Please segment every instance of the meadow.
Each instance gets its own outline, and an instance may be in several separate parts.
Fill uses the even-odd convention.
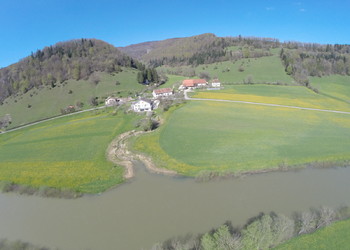
[[[174,170],[184,175],[195,176],[203,171],[226,172],[232,172],[236,173],[262,171],[268,169],[278,169],[288,167],[294,167],[315,162],[330,163],[341,163],[350,159],[350,129],[350,116],[345,114],[339,114],[287,109],[289,108],[268,107],[231,103],[222,103],[206,101],[193,101],[174,111],[169,117],[164,125],[155,133],[145,135],[137,139],[134,144],[134,149],[149,154],[159,166]]]
[[[159,88],[173,88],[175,84],[177,87],[177,88],[181,85],[183,80],[188,78],[185,78],[187,77],[176,75],[167,75],[168,79],[166,83],[162,85],[159,86]]]
[[[5,100],[3,105],[0,105],[0,118],[6,114],[10,114],[12,118],[12,123],[9,128],[32,122],[61,114],[61,109],[63,109],[70,105],[76,105],[77,102],[82,102],[83,106],[82,109],[92,108],[90,101],[91,97],[98,97],[100,102],[104,103],[105,98],[111,95],[118,97],[126,97],[144,89],[144,86],[138,83],[136,78],[137,74],[137,70],[123,68],[123,71],[113,75],[105,73],[99,73],[100,82],[95,84],[88,80],[81,80],[77,81],[73,80],[69,80],[62,84],[57,84],[57,87],[46,86],[40,89],[33,89],[22,95],[10,97]]]
[[[297,85],[291,76],[287,75],[279,57],[279,49],[271,50],[272,54],[271,56],[266,56],[258,58],[245,58],[237,60],[220,62],[200,65],[196,67],[188,66],[174,66],[176,67],[162,66],[157,69],[165,72],[170,71],[176,74],[183,74],[191,72],[198,76],[202,72],[210,73],[209,74],[211,78],[218,78],[222,83],[229,84],[234,84],[247,82],[249,80],[255,83],[280,83],[292,85]],[[192,76],[187,78],[193,78]]]
[[[121,111],[116,114],[110,109],[89,112],[69,117],[65,117],[16,131],[0,135],[0,181],[6,181],[38,188],[44,186],[62,189],[70,189],[78,192],[87,193],[98,193],[103,191],[122,182],[123,178],[124,168],[114,165],[106,160],[106,150],[109,143],[119,134],[133,129],[136,121],[140,117],[133,114],[124,115]]]
[[[346,102],[335,98],[329,97],[327,94],[329,92],[324,92],[325,94],[318,94],[308,88],[301,86],[268,85],[264,84],[245,84],[241,85],[226,85],[223,89],[214,91],[200,90],[197,91],[191,96],[197,98],[232,100],[274,104],[322,109],[331,109],[343,111],[350,111],[350,102]],[[350,87],[345,89],[349,92]],[[341,91],[337,91],[336,94],[343,92]],[[328,85],[333,86],[329,82]]]
[[[321,229],[311,234],[304,235],[294,238],[287,242],[275,248],[275,249],[282,250],[305,249],[313,250],[323,249],[335,249],[340,250],[344,249],[349,249],[350,243],[350,237],[349,239],[350,231],[350,220],[336,222],[331,225]]]
[[[321,78],[319,77],[311,77],[310,80],[312,86],[318,89],[321,95],[324,95],[335,100],[336,100],[349,104],[350,102],[350,76],[336,75],[332,75],[328,76],[325,76]]]

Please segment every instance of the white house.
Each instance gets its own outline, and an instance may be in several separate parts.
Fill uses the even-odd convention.
[[[151,111],[152,109],[152,105],[151,101],[145,100],[139,99],[141,100],[139,100],[132,104],[132,109],[136,112]]]
[[[220,81],[218,79],[214,79],[211,84],[212,87],[220,87],[221,85]]]
[[[105,105],[108,106],[115,106],[119,103],[117,103],[117,99],[112,97],[108,97],[105,101]]]
[[[173,95],[173,90],[170,88],[160,88],[162,89],[157,89],[153,90],[152,94],[154,98],[163,97],[165,97]]]

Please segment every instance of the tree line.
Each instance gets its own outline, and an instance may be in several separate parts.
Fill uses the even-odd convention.
[[[283,215],[272,212],[268,214],[262,213],[256,217],[252,218],[241,228],[234,228],[231,222],[227,222],[223,225],[204,234],[195,236],[191,235],[187,235],[183,237],[176,237],[168,240],[162,243],[155,244],[151,250],[238,250],[267,249],[272,248],[294,237],[304,234],[311,233],[336,221],[346,219],[350,217],[350,211],[348,207],[344,207],[334,210],[327,207],[322,207],[318,209],[313,209],[300,213],[295,213],[292,218],[287,217]]]
[[[297,82],[307,85],[309,76],[316,76],[320,77],[333,74],[350,75],[350,45],[327,45],[307,44],[309,45],[301,44],[286,44],[286,48],[281,48],[280,57],[285,68],[286,73],[294,77]]]

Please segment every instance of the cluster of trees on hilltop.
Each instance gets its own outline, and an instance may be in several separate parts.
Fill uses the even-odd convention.
[[[50,85],[54,87],[56,83],[59,83],[69,79],[73,79],[77,80],[84,79],[88,79],[91,74],[96,71],[112,73],[122,71],[121,67],[129,67],[141,70],[145,70],[145,66],[141,63],[121,52],[113,46],[105,42],[94,39],[82,39],[59,43],[53,46],[50,46],[38,51],[23,59],[19,62],[8,67],[0,69],[0,102],[10,95],[20,92],[25,92],[34,87],[38,87],[44,85]]]
[[[200,64],[211,63],[221,61],[233,60],[243,58],[252,58],[271,55],[269,49],[277,47],[281,44],[277,39],[248,37],[244,38],[240,36],[236,37],[217,37],[213,34],[210,33],[191,37],[171,39],[160,41],[143,43],[138,45],[133,45],[120,49],[123,51],[138,58],[152,67],[156,67],[164,65],[176,66],[183,65],[191,65],[195,66]],[[245,50],[235,51],[231,51],[227,48],[231,46],[238,46],[246,48]],[[137,52],[135,54],[134,48]]]
[[[301,83],[308,84],[308,76],[318,76],[320,77],[333,74],[350,75],[350,45],[326,45],[312,44],[290,43],[286,43],[281,50],[280,57],[285,67],[286,73],[293,76],[295,80]]]

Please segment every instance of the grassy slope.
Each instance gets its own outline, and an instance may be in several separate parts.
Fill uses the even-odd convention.
[[[250,75],[254,83],[277,82],[294,85],[295,83],[292,77],[288,76],[285,71],[278,54],[280,49],[275,49],[270,51],[274,54],[273,55],[259,58],[255,58],[241,59],[235,62],[229,61],[200,65],[194,68],[195,72],[197,75],[201,72],[208,72],[212,78],[218,77],[222,83],[243,83],[246,78]],[[163,66],[158,68],[165,71],[169,69],[175,72],[178,70],[182,72],[190,71],[191,66],[181,66],[175,67]],[[244,70],[242,73],[238,70],[242,64]]]
[[[159,86],[159,88],[171,88],[175,85],[180,86],[180,85],[184,79],[188,79],[187,78],[183,76],[173,75],[167,75],[168,79],[166,83],[164,84]]]
[[[349,249],[350,243],[350,220],[343,221],[337,222],[331,225],[317,231],[311,234],[304,235],[293,239],[282,245],[274,249],[286,250],[301,249],[317,250],[320,249],[333,249],[342,250]]]
[[[350,103],[350,76],[334,75],[330,75],[332,76],[322,77],[323,78],[313,77],[311,78],[311,82],[312,86],[316,87],[320,92],[320,93],[336,100],[341,101],[346,103]]]
[[[280,59],[276,56],[271,56],[269,57],[265,57],[253,59],[242,59],[234,63],[230,62],[224,62],[211,64],[204,66],[198,66],[196,69],[196,73],[203,72],[208,72],[212,78],[218,77],[222,83],[243,83],[246,78],[251,75],[253,83],[275,82],[279,82],[289,84],[294,84],[294,80],[290,76],[286,75],[282,66]],[[245,70],[241,72],[237,69],[242,65]]]
[[[237,172],[275,168],[282,164],[296,165],[316,161],[334,161],[350,159],[350,143],[348,139],[350,135],[350,117],[347,115],[305,111],[237,104],[208,102],[192,102],[175,111],[161,130],[156,133],[139,138],[135,145],[136,150],[147,152],[152,155],[156,162],[164,167],[176,170],[185,175],[195,175],[202,170],[229,171]]]
[[[350,111],[350,104],[321,94],[318,94],[302,86],[290,86],[268,85],[236,85],[232,86],[225,86],[221,91],[198,91],[192,97],[201,98],[217,99],[230,100],[245,101],[276,104],[294,106],[314,108],[325,109],[333,109],[337,110]]]
[[[59,85],[52,89],[46,87],[40,90],[34,89],[18,97],[11,97],[6,99],[3,105],[0,106],[0,118],[6,114],[11,114],[13,122],[11,125],[12,127],[45,118],[54,116],[60,114],[60,109],[65,108],[69,105],[75,105],[78,100],[84,103],[84,109],[91,107],[89,103],[90,98],[94,96],[101,97],[107,97],[112,94],[116,96],[128,96],[130,91],[131,92],[142,90],[144,86],[138,84],[136,79],[137,71],[132,69],[124,69],[124,71],[113,76],[106,73],[100,73],[101,82],[96,86],[88,81],[80,80],[82,81],[69,80],[66,85]],[[116,81],[120,81],[120,85],[116,85]],[[68,94],[69,90],[72,90],[72,94]],[[27,108],[29,103],[32,108]]]
[[[124,168],[114,166],[109,162],[107,162],[105,155],[107,146],[112,139],[121,133],[132,129],[134,122],[137,116],[120,114],[113,116],[110,111],[104,111],[92,112],[81,114],[71,117],[62,118],[24,129],[6,134],[0,135],[0,180],[12,181],[16,183],[30,185],[35,187],[44,186],[73,189],[77,191],[89,193],[98,193],[123,181]]]

